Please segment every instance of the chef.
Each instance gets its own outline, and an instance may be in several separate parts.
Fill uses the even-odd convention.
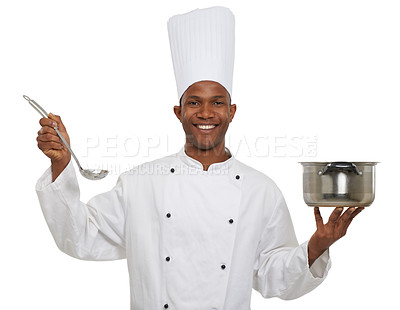
[[[236,105],[231,103],[234,54],[234,16],[228,8],[212,7],[174,16],[168,20],[168,31],[178,93],[179,105],[174,106],[174,112],[181,123],[186,136],[185,144],[177,153],[145,163],[120,175],[115,186],[108,192],[97,195],[85,203],[80,200],[79,186],[70,153],[63,146],[52,126],[57,125],[69,143],[69,138],[61,117],[52,115],[39,121],[42,127],[38,134],[38,146],[51,160],[51,165],[38,180],[36,190],[47,223],[58,247],[67,254],[82,260],[113,260],[127,258],[130,279],[131,309],[140,310],[174,309],[185,310],[223,309],[228,310],[250,310],[252,287],[265,298],[276,297],[284,299],[298,298],[316,288],[326,277],[330,266],[329,247],[345,234],[352,220],[362,208],[336,208],[325,225],[317,207],[315,211],[317,230],[310,239],[299,245],[285,201],[279,189],[269,177],[237,160],[225,145],[225,134],[236,112]]]

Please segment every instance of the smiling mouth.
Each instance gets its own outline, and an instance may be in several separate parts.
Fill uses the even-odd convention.
[[[219,125],[213,124],[194,124],[195,127],[202,130],[211,130],[218,126]]]
[[[216,124],[193,124],[195,127],[201,131],[206,132],[211,131],[219,125]]]

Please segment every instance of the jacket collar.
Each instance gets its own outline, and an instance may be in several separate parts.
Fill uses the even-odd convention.
[[[178,153],[178,159],[184,164],[188,166],[192,169],[199,170],[203,171],[203,167],[202,163],[195,159],[187,155],[185,151],[185,146],[183,146]],[[204,173],[217,171],[224,170],[229,171],[229,170],[232,166],[235,160],[235,158],[227,147],[225,147],[225,149],[231,157],[226,160],[222,162],[220,162],[214,163],[209,166],[207,171],[204,171]]]

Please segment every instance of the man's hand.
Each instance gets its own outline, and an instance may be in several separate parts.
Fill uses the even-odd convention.
[[[48,118],[40,118],[40,125],[43,127],[38,131],[37,142],[38,148],[48,157],[51,159],[52,169],[52,176],[53,181],[58,177],[67,165],[71,159],[71,155],[67,148],[63,144],[53,127],[58,126],[59,130],[70,146],[70,140],[68,134],[60,116],[50,113]]]
[[[317,229],[311,238],[308,245],[308,254],[309,266],[311,266],[316,259],[335,242],[345,235],[350,224],[356,215],[360,213],[365,207],[360,207],[356,208],[354,207],[348,208],[342,215],[343,207],[335,208],[326,224],[323,223],[323,220],[318,207],[314,207],[314,211]]]

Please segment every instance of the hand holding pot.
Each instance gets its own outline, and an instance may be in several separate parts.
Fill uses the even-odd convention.
[[[329,218],[328,222],[324,224],[323,220],[318,207],[314,207],[314,211],[317,229],[311,238],[308,245],[308,252],[309,266],[321,255],[335,242],[341,238],[346,234],[348,228],[355,216],[359,214],[365,207],[350,207],[342,214],[344,207],[337,207],[332,213]]]

